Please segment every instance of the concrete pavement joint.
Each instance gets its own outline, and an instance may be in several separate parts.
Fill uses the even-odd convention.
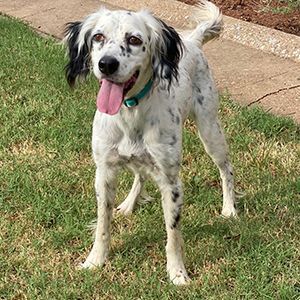
[[[262,100],[267,97],[271,95],[277,94],[282,91],[287,91],[298,88],[300,87],[300,83],[299,85],[297,85],[285,88],[278,89],[277,91],[271,92],[266,94],[251,102],[247,104],[247,107],[249,107],[256,103],[260,102]]]

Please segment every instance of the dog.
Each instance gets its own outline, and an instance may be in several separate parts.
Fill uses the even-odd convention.
[[[116,190],[116,176],[121,167],[126,167],[135,174],[133,185],[126,199],[117,209],[121,213],[128,214],[132,212],[137,202],[145,193],[143,186],[145,180],[149,175],[156,182],[162,195],[162,204],[167,234],[166,255],[169,278],[176,286],[188,283],[189,279],[183,260],[183,241],[180,229],[180,219],[183,202],[182,184],[179,175],[182,147],[182,128],[184,120],[189,116],[194,119],[206,151],[218,167],[222,181],[223,197],[222,214],[227,217],[236,216],[233,169],[229,160],[228,147],[217,115],[218,105],[218,94],[207,62],[201,48],[204,43],[220,34],[222,27],[222,15],[215,5],[207,1],[201,1],[195,17],[199,19],[195,29],[180,36],[174,29],[145,10],[136,12],[119,10],[113,11],[103,8],[87,17],[81,22],[73,22],[66,25],[64,40],[67,46],[69,59],[66,68],[67,82],[73,87],[80,78],[85,78],[91,70],[101,85],[96,102],[97,108],[93,123],[92,143],[93,155],[96,166],[95,186],[97,202],[97,220],[94,244],[81,268],[92,268],[104,265],[108,255],[110,240],[110,227]]]

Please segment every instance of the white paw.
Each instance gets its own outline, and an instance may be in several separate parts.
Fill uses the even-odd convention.
[[[135,200],[134,202],[130,201],[127,200],[127,198],[117,207],[116,211],[117,213],[121,213],[125,215],[130,215],[133,211],[135,203]]]
[[[104,256],[99,255],[96,251],[92,250],[83,264],[82,262],[78,267],[80,269],[92,269],[103,266],[105,261],[106,260],[102,257]]]
[[[178,270],[173,270],[169,272],[169,276],[171,281],[174,285],[185,285],[189,284],[190,280],[185,269],[176,269]]]
[[[222,216],[223,216],[227,218],[233,217],[237,217],[237,212],[235,208],[233,207],[226,207],[222,209]]]

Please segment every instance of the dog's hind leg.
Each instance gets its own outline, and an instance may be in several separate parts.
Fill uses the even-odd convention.
[[[219,170],[222,181],[223,197],[223,202],[222,215],[226,217],[236,216],[235,201],[234,180],[233,169],[229,159],[228,147],[225,138],[224,134],[217,116],[217,110],[212,106],[218,102],[217,93],[211,93],[210,96],[204,99],[202,95],[198,94],[194,96],[194,113],[195,119],[198,129],[199,135],[204,145],[206,151],[217,166]],[[207,102],[199,101],[199,98],[204,100]]]
[[[121,213],[125,215],[127,215],[131,214],[138,203],[141,204],[147,203],[152,201],[153,199],[148,195],[144,189],[144,183],[145,179],[142,175],[137,172],[134,172],[135,176],[133,184],[131,189],[128,195],[124,201],[118,206],[116,210]]]

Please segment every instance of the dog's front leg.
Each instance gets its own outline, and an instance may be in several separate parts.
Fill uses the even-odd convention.
[[[162,194],[162,204],[164,213],[165,223],[167,234],[166,254],[167,256],[167,270],[169,274],[170,280],[176,285],[180,285],[187,284],[189,280],[184,264],[184,248],[183,241],[180,229],[180,221],[181,211],[183,203],[183,194],[181,186],[180,178],[169,178],[171,176],[161,175],[156,177],[156,180],[158,184]]]
[[[102,165],[97,167],[96,173],[95,186],[97,201],[97,223],[95,233],[95,240],[91,251],[86,260],[82,265],[83,268],[91,268],[103,265],[108,255],[109,248],[110,244],[110,231],[113,207],[116,189],[116,172],[117,170],[111,167],[109,169],[106,165]]]

